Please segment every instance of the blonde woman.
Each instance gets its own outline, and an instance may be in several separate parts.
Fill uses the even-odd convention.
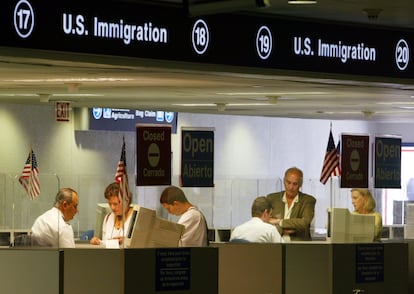
[[[369,189],[363,188],[353,188],[351,191],[352,204],[354,207],[354,213],[361,214],[367,214],[375,216],[375,235],[374,240],[378,242],[381,238],[382,228],[382,215],[375,211],[376,203]]]

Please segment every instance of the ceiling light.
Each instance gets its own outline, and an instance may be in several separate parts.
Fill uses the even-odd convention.
[[[374,113],[375,112],[369,111],[362,111],[362,114],[363,112],[365,118],[370,119],[371,119]]]
[[[107,82],[126,81],[130,81],[134,79],[124,78],[81,78],[77,79],[71,78],[64,79],[58,78],[54,78],[52,79],[18,79],[6,80],[4,81],[11,82],[32,83],[34,82],[39,83],[49,82],[70,83],[93,82]]]
[[[280,97],[281,98],[280,96],[267,96],[268,100],[270,104],[276,104]]]
[[[261,7],[269,7],[270,5],[270,0],[256,0],[256,6]]]
[[[329,92],[325,92],[313,91],[315,92],[310,91],[304,92],[306,91],[302,91],[300,92],[219,92],[215,93],[218,95],[237,96],[244,96],[246,95],[251,96],[255,95],[262,96],[274,96],[293,95],[323,95],[332,94]]]
[[[39,98],[39,101],[43,103],[48,103],[50,99],[51,95],[52,94],[40,93],[38,94]]]
[[[216,107],[217,105],[218,104],[208,103],[176,103],[171,105],[174,105],[172,106],[189,107]]]
[[[68,92],[71,93],[75,93],[79,91],[79,86],[82,84],[80,83],[73,82],[71,83],[64,83],[67,87]]]
[[[363,10],[367,16],[369,20],[374,20],[378,19],[379,14],[382,12],[382,9],[378,8],[365,8]]]
[[[289,0],[288,3],[289,4],[315,4],[318,2],[315,0]]]
[[[226,103],[216,103],[217,107],[217,110],[221,112],[224,112],[226,107]]]
[[[85,93],[69,93],[65,94],[54,94],[51,96],[56,97],[102,97],[105,95],[101,94]]]
[[[269,103],[217,103],[213,104],[209,103],[199,103],[201,104],[193,103],[177,103],[175,104],[171,104],[175,106],[186,107],[217,107],[218,109],[219,105],[221,105],[225,107],[229,107],[252,106],[269,106]]]
[[[0,97],[35,97],[39,96],[39,94],[35,94],[19,93],[2,93],[1,92]]]

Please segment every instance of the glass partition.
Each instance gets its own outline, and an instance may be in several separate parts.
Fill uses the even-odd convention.
[[[53,207],[57,191],[61,188],[66,187],[72,188],[79,193],[78,212],[70,222],[73,229],[76,242],[87,243],[98,232],[97,223],[102,221],[103,215],[110,211],[104,196],[104,188],[115,179],[113,173],[102,176],[39,174],[39,178],[41,185],[41,195],[33,200],[30,199],[14,174],[0,173],[0,246],[6,247],[14,245],[15,240],[19,241],[19,236],[28,234],[36,218]],[[255,197],[283,190],[282,178],[275,179],[216,179],[214,188],[202,188],[184,187],[183,189],[189,201],[200,208],[204,214],[210,229],[219,230],[229,230],[249,219],[251,215],[251,204]],[[322,185],[318,179],[305,178],[301,191],[313,195],[317,200],[315,210],[315,217],[312,224],[312,232],[316,237],[326,236],[327,209],[331,207],[347,208],[353,210],[349,188],[339,188],[339,178],[334,177],[326,185]],[[377,209],[383,216],[384,225],[404,225],[405,206],[411,199],[408,194],[412,192],[410,186],[413,179],[409,178],[403,181],[401,189],[374,189],[374,196],[377,202]],[[132,203],[155,211],[157,216],[175,222],[179,220],[177,216],[169,215],[165,209],[159,204],[159,197],[165,186],[157,186],[135,187],[130,183],[132,194]],[[178,177],[173,177],[172,184],[178,185]],[[128,177],[133,179],[134,175]]]

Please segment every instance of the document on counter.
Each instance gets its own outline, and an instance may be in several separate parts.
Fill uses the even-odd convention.
[[[117,239],[111,239],[109,240],[105,240],[105,247],[109,249],[117,249],[121,248],[119,246],[119,240]]]

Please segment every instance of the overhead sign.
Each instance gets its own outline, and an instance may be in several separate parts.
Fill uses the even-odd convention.
[[[183,9],[174,7],[164,7],[124,1],[38,0],[12,0],[0,2],[0,46],[13,47],[120,56],[252,67],[372,76],[379,76],[401,78],[414,78],[413,58],[414,32],[402,29],[388,29],[371,26],[318,21],[281,18],[250,14],[225,13],[192,18],[188,17]]]
[[[136,129],[137,135],[137,150],[136,154],[137,160],[137,186],[166,185],[171,185],[171,126],[164,126],[144,125],[138,124]]]
[[[353,135],[346,135],[342,134],[341,143],[342,144],[341,161],[342,174],[341,179],[341,188],[352,188],[356,187],[363,188],[368,188],[368,176],[369,142],[369,136]]]
[[[186,187],[214,187],[214,130],[197,130],[183,129],[181,135],[181,186]]]
[[[375,188],[401,188],[401,138],[379,137],[375,137],[375,155],[374,159],[375,167]]]
[[[138,123],[151,124],[170,125],[172,129],[172,133],[176,133],[178,113],[172,112],[147,110],[131,109],[101,108],[100,107],[90,108],[89,125],[89,130],[130,131],[136,131],[136,126]]]

